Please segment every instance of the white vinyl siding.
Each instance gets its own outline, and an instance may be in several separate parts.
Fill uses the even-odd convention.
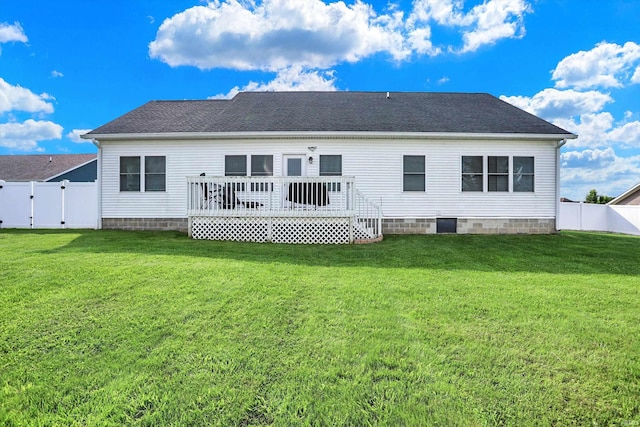
[[[128,217],[186,217],[186,177],[204,173],[208,176],[225,176],[225,155],[273,155],[273,175],[281,177],[283,169],[282,161],[284,154],[305,153],[309,156],[308,146],[318,146],[313,155],[341,155],[343,176],[355,176],[356,187],[373,201],[381,205],[384,217],[395,218],[472,217],[529,218],[555,217],[556,177],[556,150],[554,141],[499,141],[483,140],[445,141],[435,140],[318,138],[312,139],[287,139],[247,140],[141,141],[102,141],[102,215],[107,218]],[[534,192],[465,192],[461,190],[462,156],[488,156],[533,157],[535,161]],[[166,156],[166,192],[120,192],[119,160],[121,156]],[[425,155],[426,192],[403,192],[403,155]],[[319,161],[305,166],[308,176],[320,176]]]

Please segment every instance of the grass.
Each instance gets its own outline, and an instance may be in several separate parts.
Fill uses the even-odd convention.
[[[630,236],[578,233],[538,236],[390,236],[379,244],[355,246],[301,246],[195,241],[176,233],[97,231],[0,231],[0,424],[9,426],[82,425],[170,425],[181,426],[318,425],[337,426],[396,425],[518,425],[640,425],[640,238]]]

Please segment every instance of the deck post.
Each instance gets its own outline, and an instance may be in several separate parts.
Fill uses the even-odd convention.
[[[352,214],[349,218],[349,242],[350,244],[354,243],[354,218]]]

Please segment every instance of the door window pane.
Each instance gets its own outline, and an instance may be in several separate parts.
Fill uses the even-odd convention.
[[[302,176],[302,160],[299,158],[287,158],[287,176]]]

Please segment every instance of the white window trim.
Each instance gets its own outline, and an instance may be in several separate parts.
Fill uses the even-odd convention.
[[[502,194],[535,194],[537,187],[536,183],[537,171],[536,155],[523,155],[487,154],[460,154],[458,164],[459,194],[467,194],[488,193],[497,195]],[[480,156],[483,160],[483,191],[462,191],[462,157],[469,157]],[[488,157],[508,157],[509,172],[508,175],[508,191],[489,191],[488,188],[489,175],[488,166]],[[533,170],[533,191],[514,191],[513,186],[515,173],[514,168],[514,157],[518,157],[533,158],[534,165]]]
[[[118,192],[122,194],[156,193],[167,193],[167,155],[143,155],[133,154],[131,155],[122,155],[118,156],[118,166],[119,170],[117,187],[118,185]],[[145,161],[146,157],[165,157],[165,186],[164,190],[158,190],[146,191],[146,165]],[[121,158],[133,158],[138,156],[139,160],[140,180],[139,182],[140,186],[140,190],[122,190],[120,184],[120,180],[122,175],[122,171],[120,169],[121,165],[120,164]]]
[[[400,188],[401,192],[405,194],[426,194],[428,191],[428,157],[426,153],[422,152],[409,152],[401,154],[400,161],[401,171]],[[424,157],[424,190],[404,190],[404,178],[405,174],[404,167],[404,160],[405,156],[416,156]]]
[[[253,176],[252,173],[251,162],[252,156],[272,156],[272,166],[273,168],[271,176],[276,176],[275,170],[276,166],[276,155],[269,153],[265,154],[255,153],[251,154],[241,153],[234,154],[230,153],[228,154],[224,154],[223,161],[223,176],[227,176],[226,165],[226,160],[225,160],[227,156],[244,156],[245,158],[246,175],[243,176]],[[258,176],[264,176],[263,174]]]

